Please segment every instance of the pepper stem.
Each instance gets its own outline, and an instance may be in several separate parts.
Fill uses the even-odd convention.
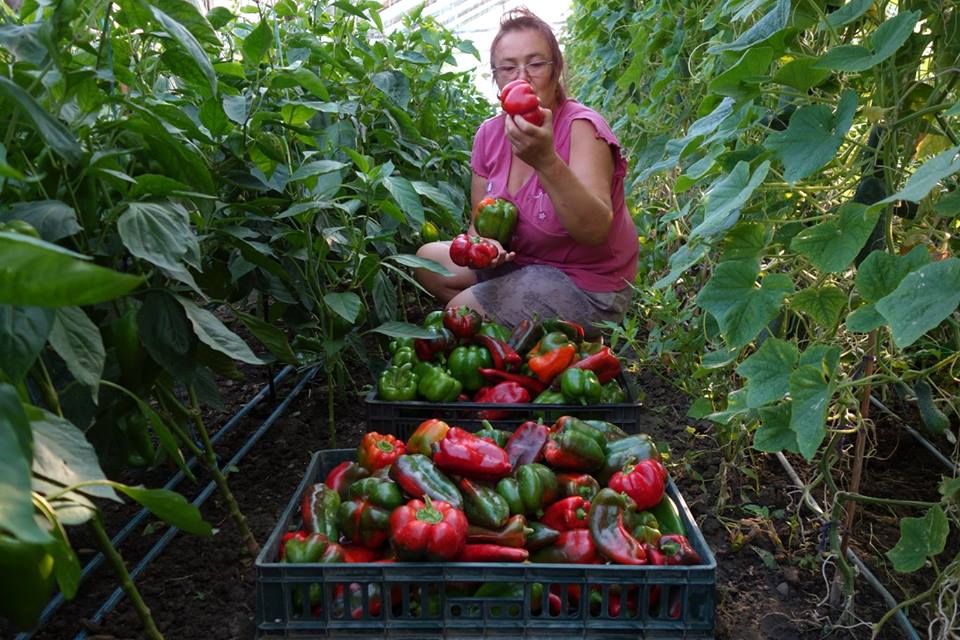
[[[417,511],[416,519],[434,525],[439,524],[443,519],[442,514],[434,508],[430,497],[425,495],[424,497],[425,507]]]

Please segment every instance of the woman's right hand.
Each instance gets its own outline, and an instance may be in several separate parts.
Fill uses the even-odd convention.
[[[513,261],[516,255],[515,252],[509,251],[506,250],[499,241],[491,238],[483,238],[487,242],[495,246],[498,250],[498,254],[487,268],[495,268],[509,262]]]

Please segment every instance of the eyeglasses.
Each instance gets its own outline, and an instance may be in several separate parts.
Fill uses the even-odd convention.
[[[550,67],[554,63],[553,59],[548,61],[535,61],[524,64],[516,65],[508,65],[493,67],[492,70],[494,75],[501,80],[511,80],[519,77],[525,69],[530,77],[540,77],[547,73]]]

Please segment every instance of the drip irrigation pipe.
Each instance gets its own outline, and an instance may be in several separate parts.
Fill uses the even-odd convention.
[[[320,369],[317,365],[307,370],[297,384],[278,406],[228,462],[227,467],[237,465],[243,457],[283,413],[291,402],[313,378]],[[173,538],[178,530],[172,525],[130,572],[131,580],[135,581],[151,561],[156,558]],[[94,624],[100,624],[104,618],[123,598],[125,594],[122,587],[117,587],[97,611],[91,619]],[[195,507],[199,509],[216,488],[215,482],[211,480],[192,503]],[[77,634],[73,640],[86,640],[88,632],[85,628]]]
[[[870,402],[879,409],[888,414],[900,422],[902,427],[922,446],[930,452],[937,459],[956,474],[957,472],[957,467],[952,461],[941,453],[934,445],[915,429],[914,429],[902,418],[871,395]]]
[[[887,606],[892,609],[898,606],[898,602],[880,582],[872,572],[860,559],[851,548],[847,548],[846,555],[848,560],[854,564],[860,573],[882,598]],[[907,638],[911,640],[920,640],[920,637],[902,609],[898,609],[895,615],[896,620]],[[776,452],[777,458],[791,480],[798,488],[803,489],[806,485],[800,478],[790,463],[781,452]],[[816,515],[825,521],[829,521],[825,513],[816,501],[808,492],[804,491],[803,495],[805,503]]]
[[[281,370],[275,377],[271,378],[269,384],[263,386],[253,398],[240,408],[238,412],[228,420],[218,432],[211,437],[211,443],[215,443],[224,437],[244,417],[266,397],[273,387],[286,377],[295,367],[288,365]],[[46,606],[39,617],[38,621],[32,630],[18,634],[15,640],[28,640],[45,625],[53,615],[65,601],[64,596],[59,592]],[[110,541],[116,548],[144,521],[149,514],[149,510],[142,508]],[[98,552],[83,568],[77,584],[82,584],[103,562],[105,558],[102,552]],[[182,470],[178,470],[162,488],[172,491],[186,476]],[[189,470],[195,466],[197,459],[193,456],[184,464]]]

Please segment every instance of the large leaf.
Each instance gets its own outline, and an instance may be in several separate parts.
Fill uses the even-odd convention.
[[[452,274],[448,269],[438,262],[418,256],[409,254],[398,254],[385,257],[384,261],[391,261],[408,267],[424,269],[444,276],[451,276]]]
[[[227,117],[235,123],[242,126],[246,122],[247,116],[247,100],[245,95],[225,95],[222,100],[222,107]]]
[[[754,433],[753,447],[761,451],[773,453],[786,450],[795,453],[800,453],[796,435],[790,427],[792,412],[792,400],[783,403],[759,409],[760,425]]]
[[[709,84],[709,88],[712,93],[737,98],[745,98],[759,93],[759,84],[768,71],[773,58],[774,52],[771,47],[754,47],[745,51],[739,60],[731,67],[715,77]]]
[[[449,195],[441,189],[429,183],[421,181],[412,181],[412,185],[418,194],[427,198],[439,206],[454,219],[458,219],[462,213]]]
[[[892,56],[906,41],[911,34],[921,14],[919,11],[905,11],[883,22],[865,41],[863,45],[840,45],[830,50],[820,58],[817,67],[839,71],[856,72],[867,70]]]
[[[370,81],[387,96],[390,100],[402,109],[406,109],[410,103],[411,95],[410,82],[404,74],[398,71],[382,71],[372,75]]]
[[[847,268],[865,244],[877,222],[881,211],[859,203],[849,202],[841,207],[834,218],[817,224],[798,233],[791,242],[791,248],[807,256],[815,266],[827,272],[838,272]]]
[[[855,281],[857,290],[861,297],[868,302],[875,302],[893,292],[907,274],[930,262],[930,256],[925,246],[920,245],[911,250],[907,255],[901,256],[881,251],[872,251],[859,266]]]
[[[137,316],[141,341],[152,358],[166,370],[170,372],[178,379],[185,379],[190,377],[195,367],[195,352],[196,339],[183,308],[172,295],[164,291],[151,291],[145,297]]]
[[[928,558],[936,556],[944,551],[949,531],[949,522],[941,506],[937,504],[930,508],[922,518],[905,517],[900,520],[901,537],[897,544],[885,554],[891,561],[898,572],[908,573],[916,571],[923,567]]]
[[[222,353],[236,360],[255,365],[265,364],[265,362],[255,355],[241,338],[229,329],[212,313],[198,306],[191,301],[182,297],[177,297],[177,300],[183,308],[186,315],[193,327],[194,332],[200,341],[213,349]]]
[[[311,177],[337,171],[350,165],[342,162],[330,160],[317,160],[305,164],[299,167],[294,173],[291,178],[292,181],[299,181]]]
[[[672,285],[685,272],[691,267],[701,261],[709,253],[709,246],[704,244],[693,244],[687,243],[672,253],[669,260],[670,272],[654,283],[653,287],[656,289],[663,289]]]
[[[49,534],[39,527],[34,517],[34,509],[31,496],[31,474],[32,436],[29,422],[15,388],[8,384],[0,383],[0,520],[3,524],[3,528],[24,542],[45,543],[52,541]]]
[[[180,494],[166,489],[149,489],[138,486],[129,486],[117,483],[111,483],[113,487],[132,498],[146,508],[155,516],[181,530],[198,535],[212,535],[212,525],[205,521],[196,506],[190,503]]]
[[[328,292],[323,297],[324,303],[338,315],[349,323],[355,322],[363,305],[363,301],[356,293],[350,292]]]
[[[810,57],[798,57],[783,65],[773,76],[773,82],[794,88],[804,92],[824,82],[830,74],[830,70],[820,69],[815,66],[819,59]]]
[[[186,284],[198,292],[201,292],[187,267],[200,268],[200,250],[199,243],[191,227],[188,212],[179,203],[165,202],[128,202],[127,211],[118,218],[117,226],[121,239],[131,254],[155,265],[174,278]]]
[[[838,287],[830,285],[819,287],[813,287],[801,290],[791,298],[790,304],[793,309],[807,314],[820,325],[829,330],[834,327],[847,304],[847,295]]]
[[[738,37],[734,42],[713,46],[707,51],[714,53],[725,51],[742,51],[767,40],[787,26],[790,17],[791,5],[790,0],[778,0],[773,9],[761,18],[745,32]]]
[[[79,164],[83,156],[83,151],[78,141],[66,126],[52,116],[37,103],[32,96],[7,77],[0,76],[0,96],[4,96],[20,107],[40,133],[47,145],[71,164]]]
[[[760,272],[756,260],[733,260],[719,263],[712,276],[697,297],[697,304],[716,318],[726,341],[732,347],[742,347],[755,338],[760,332],[777,314],[784,298],[793,291],[793,284],[788,276],[781,274],[767,274],[758,288],[756,280]]]
[[[796,435],[799,452],[808,460],[812,459],[826,435],[825,419],[833,391],[832,372],[824,370],[823,366],[804,365],[799,367],[791,374],[789,388],[792,399],[791,429]]]
[[[110,300],[130,292],[141,284],[142,278],[113,271],[87,261],[86,257],[53,244],[22,235],[0,232],[0,300],[0,304],[53,307],[64,306],[81,306]]]
[[[703,221],[690,232],[690,237],[694,238],[699,236],[708,237],[721,233],[734,225],[739,217],[740,208],[747,202],[754,191],[763,181],[768,173],[770,162],[765,160],[751,175],[749,164],[741,160],[728,175],[718,181],[706,192],[704,205],[705,211]]]
[[[0,305],[0,355],[0,368],[15,384],[22,381],[44,347],[54,322],[54,314],[53,310],[37,307],[19,307],[7,305]]]
[[[906,275],[893,292],[876,302],[876,309],[890,323],[895,344],[902,349],[909,346],[928,331],[936,327],[955,310],[960,302],[960,258],[950,258],[942,261],[930,263]]]
[[[788,127],[785,131],[769,134],[764,145],[778,155],[785,168],[784,176],[788,182],[794,183],[808,176],[834,158],[847,132],[851,126],[857,105],[856,92],[847,89],[842,95],[835,116],[826,105],[815,105],[800,107],[792,116]]]
[[[432,331],[411,323],[395,321],[388,321],[370,331],[392,337],[407,338],[424,338],[428,339],[436,336]]]
[[[65,203],[55,200],[40,200],[42,201],[21,202],[13,204],[9,214],[5,216],[0,215],[0,220],[7,221],[14,219],[24,220],[36,228],[42,239],[48,242],[55,242],[79,232],[81,228],[78,222],[75,210]]]
[[[273,31],[269,20],[261,20],[255,28],[243,39],[242,48],[244,63],[253,66],[258,65],[271,46],[273,41]]]
[[[217,77],[209,57],[194,35],[182,24],[157,6],[148,5],[154,20],[160,24],[164,29],[179,45],[188,54],[181,59],[191,62],[200,74],[208,80],[212,95],[217,93]],[[143,0],[128,0],[143,5],[148,4]]]
[[[869,10],[876,0],[850,0],[846,4],[832,12],[826,16],[826,21],[831,28],[837,29],[858,19]]]
[[[77,307],[63,307],[56,310],[56,316],[49,339],[52,347],[65,362],[69,371],[79,383],[89,388],[94,402],[98,399],[100,382],[105,362],[105,349],[100,331],[83,310]]]
[[[903,200],[918,202],[926,196],[944,179],[960,171],[960,146],[955,146],[938,154],[923,164],[907,181],[901,190],[880,202],[885,203]]]
[[[295,365],[299,363],[297,357],[293,352],[286,336],[280,328],[266,321],[249,314],[244,313],[234,309],[234,313],[247,328],[270,352],[278,360],[288,364]]]
[[[775,338],[768,338],[755,353],[741,363],[736,369],[737,373],[748,380],[746,387],[748,408],[756,408],[780,400],[788,393],[790,377],[798,361],[799,353],[795,344]]]
[[[417,227],[423,224],[425,220],[422,203],[416,190],[410,181],[405,178],[398,176],[388,176],[383,179],[383,183],[403,212],[407,217],[408,223]]]

